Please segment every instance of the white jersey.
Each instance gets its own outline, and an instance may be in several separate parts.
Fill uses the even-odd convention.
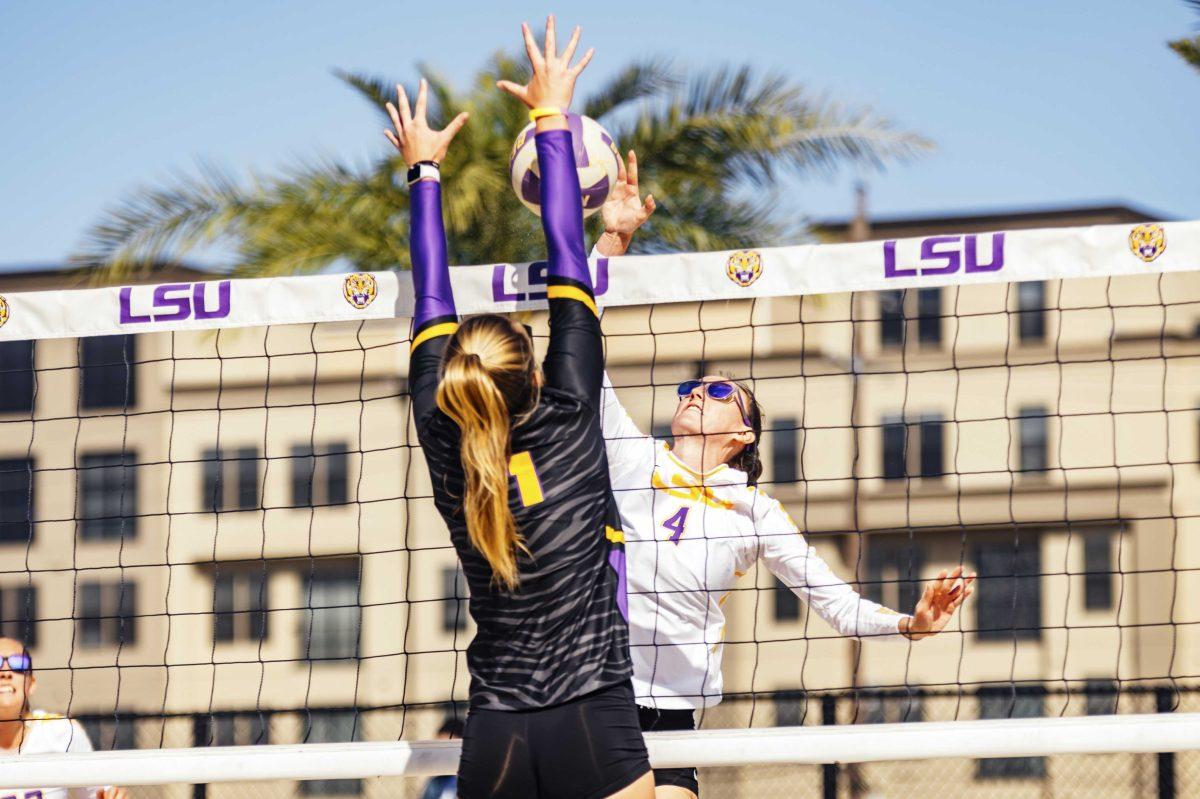
[[[759,560],[840,634],[858,637],[896,636],[901,615],[864,598],[835,574],[806,541],[780,503],[747,483],[746,473],[725,465],[703,474],[693,471],[673,455],[666,443],[643,435],[624,410],[606,376],[602,418],[610,475],[625,539],[630,639],[636,700],[640,705],[665,709],[694,709],[719,704],[722,693],[722,643],[725,621],[722,605],[737,579]]]
[[[41,711],[34,711],[27,717],[23,739],[19,749],[20,755],[72,752],[91,752],[93,748],[85,730],[76,722],[70,719]],[[75,788],[49,787],[36,789],[32,788],[18,789],[0,788],[0,799],[95,799],[100,791],[95,788]]]

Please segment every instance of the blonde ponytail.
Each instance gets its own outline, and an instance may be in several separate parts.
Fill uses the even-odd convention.
[[[508,505],[508,468],[513,417],[529,412],[536,403],[539,378],[529,337],[504,317],[488,315],[469,318],[449,341],[442,365],[442,374],[436,397],[437,406],[460,427],[461,437],[460,454],[466,480],[464,511],[469,541],[491,564],[494,582],[511,591],[519,585],[516,549],[526,550]]]

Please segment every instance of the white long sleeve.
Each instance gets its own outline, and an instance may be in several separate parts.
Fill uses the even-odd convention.
[[[899,635],[898,627],[902,614],[863,597],[837,575],[808,543],[779,502],[759,492],[754,513],[756,530],[761,545],[760,557],[770,570],[788,587],[805,601],[821,618],[842,635],[868,639]]]

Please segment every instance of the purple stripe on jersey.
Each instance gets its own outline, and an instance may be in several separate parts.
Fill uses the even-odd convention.
[[[410,187],[410,252],[416,301],[414,315],[414,329],[418,329],[430,319],[447,316],[456,316],[456,312],[449,274],[446,239],[442,215],[440,182],[425,179]]]
[[[613,545],[610,550],[609,557],[609,563],[617,574],[618,580],[616,595],[617,604],[623,618],[628,622],[629,615],[628,610],[628,604],[626,570],[626,554],[624,548]]]
[[[568,129],[571,133],[576,166],[581,168],[591,165],[585,145],[583,131],[582,118],[578,115],[569,113],[565,115],[568,123]]]
[[[541,176],[541,195],[542,223],[547,241],[549,267],[548,276],[568,278],[592,289],[592,281],[588,270],[583,238],[582,196],[572,149],[572,136],[569,130],[556,129],[538,133],[536,139]]]

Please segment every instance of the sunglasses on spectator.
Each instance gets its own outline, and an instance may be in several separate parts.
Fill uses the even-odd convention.
[[[676,389],[680,400],[687,398],[698,388],[704,386],[706,397],[722,402],[736,402],[744,423],[749,427],[753,427],[742,401],[738,387],[731,381],[717,381],[705,383],[704,381],[693,379],[680,383]]]
[[[0,670],[6,665],[12,672],[27,673],[32,670],[32,662],[31,657],[27,654],[22,653],[5,656],[0,656]]]

